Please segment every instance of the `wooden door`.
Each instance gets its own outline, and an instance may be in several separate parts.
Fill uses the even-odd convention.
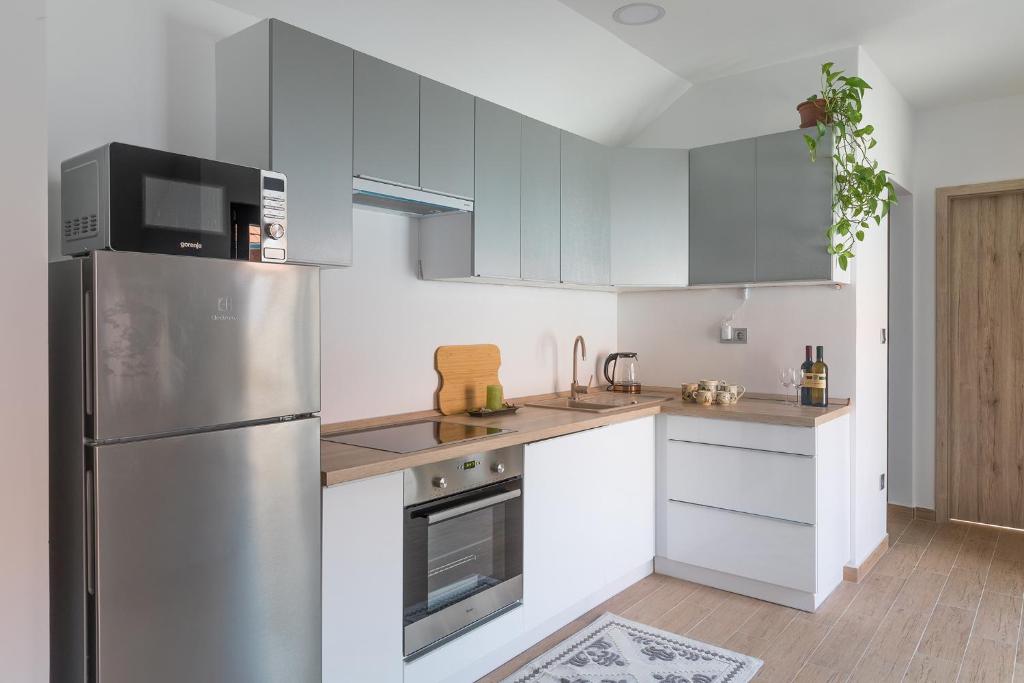
[[[937,451],[948,456],[948,470],[937,467],[936,475],[945,474],[950,518],[1013,527],[1024,528],[1024,183],[999,187],[978,186],[979,192],[944,195],[940,189],[937,250],[939,273],[937,347],[937,434]]]

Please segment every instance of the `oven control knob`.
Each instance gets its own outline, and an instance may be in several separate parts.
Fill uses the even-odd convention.
[[[284,226],[279,223],[275,222],[267,225],[266,231],[268,236],[273,239],[278,240],[284,236],[285,232]]]
[[[501,463],[495,463],[492,467],[493,472],[500,474],[504,473],[506,467]]]
[[[446,488],[448,484],[445,477],[435,477],[433,480],[433,484],[435,488],[439,488],[442,489]]]

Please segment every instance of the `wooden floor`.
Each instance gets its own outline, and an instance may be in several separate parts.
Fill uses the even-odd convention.
[[[999,681],[1024,680],[1024,644],[1021,639],[1022,598],[1024,594],[1024,533],[983,527],[912,520],[905,511],[890,512],[889,531],[892,546],[861,584],[842,583],[814,615],[660,575],[651,575],[618,594],[484,678],[481,682],[495,683],[585,626],[605,611],[762,659],[765,663],[755,681]]]

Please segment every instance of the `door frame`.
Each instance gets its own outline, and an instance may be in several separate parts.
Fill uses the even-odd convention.
[[[950,228],[949,220],[952,201],[959,198],[974,197],[1024,191],[1024,179],[1017,179],[937,188],[935,198],[936,207],[935,230],[935,268],[936,323],[935,332],[935,466],[934,489],[936,520],[941,522],[949,520],[949,456],[950,378],[952,349],[953,345],[950,336],[952,325],[949,272],[950,264]]]

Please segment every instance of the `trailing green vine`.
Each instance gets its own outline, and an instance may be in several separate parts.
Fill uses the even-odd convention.
[[[834,62],[822,64],[822,93],[809,96],[808,101],[824,100],[825,121],[817,123],[815,136],[804,135],[812,163],[816,161],[819,143],[831,128],[834,166],[832,203],[834,223],[827,229],[828,253],[836,256],[840,267],[845,271],[850,259],[854,257],[854,245],[863,239],[872,222],[878,227],[896,201],[896,193],[888,171],[881,169],[869,152],[878,144],[873,136],[874,126],[862,123],[862,104],[865,91],[872,87],[858,76],[846,76],[842,70],[833,70]]]

